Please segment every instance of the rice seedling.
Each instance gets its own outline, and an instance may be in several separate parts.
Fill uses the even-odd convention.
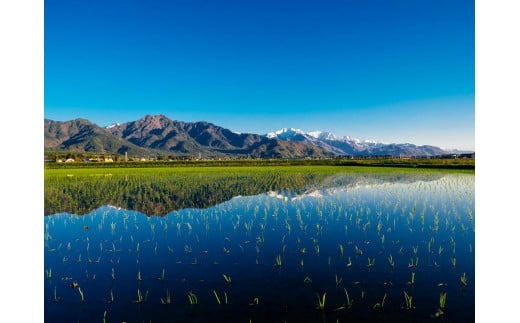
[[[436,312],[432,315],[433,318],[437,318],[442,316],[443,314],[444,316],[444,310],[446,299],[446,293],[441,293],[439,297],[439,307]]]
[[[346,304],[347,308],[349,308],[350,309],[353,305],[354,300],[349,297],[348,291],[344,287],[344,291],[346,298]]]
[[[456,267],[456,258],[454,257],[452,257],[451,260],[452,267]]]
[[[137,275],[137,279],[138,281],[142,281],[142,279],[140,271],[138,271]]]
[[[225,274],[222,274],[222,275],[224,279],[227,284],[231,284],[231,277]]]
[[[375,257],[371,260],[368,256],[368,262],[367,267],[369,268],[374,266],[375,264],[375,259],[376,261]]]
[[[382,222],[380,221],[379,220],[376,228],[376,230],[378,234],[379,235],[383,226]]]
[[[346,265],[347,267],[351,267],[352,266],[352,262],[350,257],[349,256],[348,261]]]
[[[411,275],[411,281],[407,282],[408,285],[414,285],[415,283],[415,272],[412,272]]]
[[[84,302],[84,294],[80,287],[78,285],[77,290],[80,296],[81,300],[81,302]]]
[[[250,304],[249,302],[249,306],[255,306],[259,305],[259,298],[257,297],[256,296]]]
[[[466,286],[467,286],[467,277],[465,271],[462,276],[460,278],[460,282],[463,287]]]
[[[380,303],[376,303],[373,307],[373,309],[380,308],[378,309],[382,309],[384,306],[384,305],[387,295],[387,293],[385,293],[381,302]]]
[[[310,284],[312,283],[312,279],[308,276],[305,276],[303,282],[306,284]]]
[[[114,299],[115,301],[114,297],[112,289],[111,288],[110,295],[110,301],[109,299],[108,303],[114,303]]]
[[[106,323],[107,322],[106,319],[107,313],[106,309],[103,314],[103,321],[101,322]]]
[[[198,303],[198,299],[196,295],[192,292],[190,291],[188,294],[188,298],[190,305],[197,305]]]
[[[162,281],[166,280],[165,279],[165,268],[163,268],[161,273],[161,277],[159,278],[158,279]]]
[[[221,302],[219,297],[215,290],[213,290],[213,293],[216,299],[218,305],[221,305]]]
[[[408,263],[408,268],[413,268],[418,266],[418,263],[419,259],[417,256],[414,260],[414,258],[411,258],[409,264]]]
[[[339,248],[340,256],[342,259],[344,254],[344,249],[342,244],[339,244]]]
[[[282,260],[280,255],[277,255],[275,258],[275,267],[276,265],[279,269],[282,265]]]
[[[440,310],[444,310],[446,302],[446,298],[447,294],[445,291],[445,293],[441,293],[439,299],[439,308]]]
[[[52,268],[47,269],[49,270],[45,270],[46,276],[46,277],[48,280],[52,279]]]
[[[95,260],[91,260],[93,259],[88,258],[88,263],[99,263],[101,262],[101,258],[99,257]]]
[[[406,291],[403,291],[405,299],[405,309],[410,310],[411,310],[415,307],[412,304],[412,297],[407,294]]]
[[[388,256],[389,267],[390,266],[392,268],[394,268],[395,264],[395,263],[391,254]]]
[[[53,298],[53,302],[58,302],[62,300],[62,298],[61,297],[57,297],[56,285],[54,288]]]
[[[142,296],[140,289],[138,287],[137,292],[137,300],[132,301],[132,303],[141,303],[145,300]]]
[[[342,277],[339,277],[339,279],[336,273],[335,278],[336,287],[340,286],[338,285],[341,284],[342,280]]]
[[[321,298],[319,294],[316,295],[318,300],[317,309],[324,310],[325,306],[326,298],[326,292],[321,296]]]

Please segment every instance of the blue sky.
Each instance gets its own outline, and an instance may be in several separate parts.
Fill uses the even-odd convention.
[[[147,114],[162,114],[180,121],[207,121],[241,132],[265,133],[285,126],[308,130],[328,130],[337,134],[389,142],[406,142],[435,145],[447,148],[475,149],[475,32],[474,1],[404,1],[204,1],[190,0],[148,1],[46,0],[44,22],[44,114],[46,118],[63,121],[81,117],[101,125],[135,120]]]

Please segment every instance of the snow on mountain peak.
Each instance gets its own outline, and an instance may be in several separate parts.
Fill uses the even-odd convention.
[[[330,147],[338,147],[344,144],[350,145],[355,151],[359,151],[381,147],[387,144],[377,141],[365,139],[360,139],[349,136],[338,136],[333,133],[326,131],[321,131],[317,130],[309,132],[305,132],[300,129],[292,128],[283,128],[277,131],[270,132],[265,135],[268,138],[277,138],[283,140],[294,140],[298,141],[307,140],[319,145]]]
[[[267,139],[268,138],[279,138],[281,139],[290,137],[298,134],[301,135],[305,135],[305,132],[299,129],[291,128],[283,128],[274,132],[270,132],[266,134]]]
[[[334,134],[330,132],[317,131],[313,131],[306,134],[314,138],[322,140],[338,140],[338,137]]]
[[[120,126],[120,124],[119,123],[116,123],[112,124],[108,126],[104,127],[107,129],[114,128],[112,127]]]

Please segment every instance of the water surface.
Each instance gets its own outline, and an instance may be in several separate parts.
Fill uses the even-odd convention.
[[[417,174],[338,174],[297,189],[278,190],[250,196],[237,196],[208,208],[182,208],[162,216],[147,216],[139,212],[112,206],[103,206],[85,215],[62,213],[45,217],[45,321],[80,322],[96,321],[119,322],[170,322],[174,321],[213,322],[342,322],[365,319],[389,322],[439,320],[445,322],[474,322],[475,264],[474,175],[432,172]],[[446,306],[439,312],[439,296],[446,292]],[[412,298],[411,308],[407,308],[405,293]],[[189,295],[196,295],[197,304],[190,304]],[[318,306],[326,292],[324,306]],[[460,281],[465,274],[466,286]],[[169,292],[170,303],[165,300]],[[70,287],[75,282],[79,288]]]

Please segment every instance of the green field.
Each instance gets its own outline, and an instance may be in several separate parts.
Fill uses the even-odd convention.
[[[282,322],[343,322],[356,321],[421,322],[441,320],[445,322],[473,322],[475,274],[474,251],[475,241],[474,170],[459,170],[348,166],[243,166],[239,167],[194,167],[47,169],[45,175],[46,215],[44,219],[45,255],[45,304],[52,321],[102,321],[103,312],[112,321],[123,322],[131,318],[141,321],[204,321],[210,316],[224,322],[267,322],[280,313]],[[68,286],[76,281],[82,292]],[[62,211],[83,215],[51,214]]]
[[[262,166],[363,166],[386,167],[425,168],[464,169],[475,169],[475,158],[443,158],[427,159],[423,158],[417,159],[383,158],[359,159],[338,158],[338,159],[254,159],[228,160],[188,160],[154,161],[139,162],[87,163],[80,162],[68,163],[63,163],[49,162],[45,164],[45,169],[80,168],[145,168],[168,167],[194,167],[239,166],[243,167]]]
[[[102,205],[111,205],[141,212],[148,215],[164,215],[174,210],[185,208],[206,208],[230,199],[238,195],[254,195],[272,191],[282,190],[303,191],[307,186],[322,181],[337,173],[349,173],[364,176],[379,176],[388,179],[393,177],[399,178],[408,174],[430,174],[450,172],[475,172],[471,170],[451,170],[385,167],[343,166],[315,166],[229,166],[193,167],[103,167],[75,168],[70,167],[54,168],[46,168],[44,172],[44,214],[48,215],[63,212],[78,214],[85,214]]]

